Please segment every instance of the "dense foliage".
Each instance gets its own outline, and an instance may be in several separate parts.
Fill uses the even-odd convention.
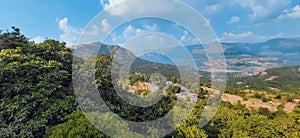
[[[44,42],[39,44],[35,44],[32,42],[28,42],[27,38],[20,34],[19,29],[13,28],[14,32],[8,32],[0,35],[0,41],[2,50],[0,52],[0,117],[0,137],[39,137],[43,136],[48,128],[54,125],[61,123],[63,117],[68,114],[74,111],[76,107],[71,85],[71,68],[72,58],[71,51],[65,47],[65,44],[52,40],[47,40]]]

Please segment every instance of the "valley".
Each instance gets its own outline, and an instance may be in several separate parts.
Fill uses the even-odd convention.
[[[166,56],[151,53],[144,56],[137,56],[130,51],[119,46],[110,46],[99,43],[67,47],[65,43],[54,40],[46,40],[38,44],[31,42],[14,27],[12,32],[0,33],[0,63],[2,67],[0,71],[0,137],[95,137],[105,138],[116,137],[157,137],[169,130],[165,137],[274,137],[299,137],[300,123],[300,84],[300,66],[293,66],[292,62],[296,62],[297,57],[286,59],[281,56],[269,56],[252,53],[239,48],[241,44],[237,45],[238,51],[234,52],[232,47],[227,49],[228,71],[225,70],[228,76],[226,88],[221,86],[220,80],[215,84],[211,83],[212,76],[210,71],[223,71],[217,70],[209,70],[210,64],[205,58],[199,47],[187,47],[198,62],[197,69],[187,65],[181,66],[174,65]],[[143,122],[156,121],[144,127],[130,122]],[[207,121],[203,127],[199,127],[199,122]],[[225,91],[223,95],[219,95],[223,87]],[[113,135],[109,136],[105,131],[111,131]],[[281,45],[286,43],[284,38],[284,43],[279,39]],[[212,110],[210,116],[204,116]],[[289,47],[297,47],[290,43]],[[180,54],[172,53],[181,58]],[[121,122],[116,118],[122,118]],[[157,121],[164,117],[164,120]]]

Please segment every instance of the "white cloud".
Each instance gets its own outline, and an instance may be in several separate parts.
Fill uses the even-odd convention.
[[[172,47],[178,46],[180,45],[177,41],[170,37],[169,36],[155,33],[151,33],[147,34],[144,34],[140,36],[136,37],[135,37],[129,41],[125,44],[123,46],[127,49],[131,50],[135,55],[140,56],[141,53],[148,51],[159,51],[163,49],[171,48]]]
[[[107,12],[111,15],[115,16],[130,17],[133,15],[141,15],[147,13],[147,14],[156,13],[163,13],[167,11],[173,11],[174,9],[169,5],[170,3],[170,1],[159,1],[159,3],[151,1],[135,0],[109,0],[103,1],[105,0],[101,0],[101,3],[104,9]],[[152,7],[153,10],[147,10]]]
[[[181,36],[180,40],[181,42],[187,39],[188,35],[188,32],[186,31],[183,32],[185,33]]]
[[[300,16],[300,6],[298,5],[294,7],[291,13],[288,13],[288,16],[295,18],[299,18]]]
[[[194,44],[198,42],[196,38],[192,38],[188,31],[184,31],[182,36],[180,38],[180,42],[185,45],[189,45]]]
[[[207,6],[204,8],[210,12],[214,12],[218,10],[219,9],[219,5],[218,4],[214,4],[214,5]]]
[[[252,14],[249,15],[250,18],[255,19],[259,19],[270,18],[277,15],[291,3],[290,0],[253,0],[235,0],[237,3],[244,7],[247,7],[251,9],[252,10]]]
[[[95,25],[90,25],[92,26],[88,28],[84,31],[84,35],[93,36],[94,36],[99,34],[99,30],[98,26],[94,24]],[[81,30],[83,30],[82,28]]]
[[[211,26],[211,20],[210,19],[206,19],[205,24],[204,22],[204,27],[208,27]]]
[[[101,23],[102,27],[102,31],[105,33],[109,33],[109,31],[110,31],[112,27],[110,23],[109,23],[107,19],[103,19]]]
[[[254,34],[251,32],[242,33],[238,34],[230,33],[225,32],[223,35],[226,37],[235,38],[241,38],[248,37]]]
[[[224,35],[220,38],[220,41],[227,42],[252,42],[250,43],[256,42],[260,42],[269,40],[275,38],[279,38],[287,35],[284,35],[286,34],[281,33],[269,35],[262,35],[256,34],[252,32],[248,31],[250,32],[238,33],[230,33],[226,32],[222,34]]]
[[[95,25],[95,24],[88,27],[84,30],[83,28],[77,28],[70,25],[69,22],[68,18],[64,18],[58,21],[59,27],[59,29],[61,29],[63,33],[63,34],[60,35],[60,39],[65,42],[66,42],[67,46],[74,45],[79,41],[81,35],[84,34],[84,36],[95,36],[99,34],[99,29],[97,25]]]
[[[296,5],[293,9],[289,11],[290,10],[285,10],[283,11],[283,15],[281,15],[278,17],[279,19],[292,18],[300,18],[300,6],[298,5]]]
[[[40,43],[44,41],[46,39],[44,37],[40,36],[36,36],[36,37],[29,40],[30,41],[34,41],[36,43]]]
[[[70,25],[69,26],[68,19],[69,18],[64,18],[60,20],[59,21],[59,27],[63,32],[64,33],[60,35],[60,39],[65,42],[68,44],[66,45],[73,45],[77,43],[75,42],[77,42],[82,31],[79,30],[75,28]]]
[[[110,10],[108,12],[112,15],[120,16],[130,11],[129,10],[130,6],[129,8],[126,4],[120,4],[121,3],[127,0],[107,0],[107,2],[103,1],[105,0],[100,0],[101,3],[105,11],[106,10],[110,8]],[[119,3],[120,5],[118,5]]]
[[[126,28],[125,29],[123,33],[123,38],[128,39],[129,39],[134,36],[138,35],[144,32],[145,32],[145,31],[139,28],[136,28],[131,25],[130,25]]]
[[[154,25],[144,25],[144,28],[151,31],[156,31],[158,29],[157,24],[152,24]]]
[[[227,22],[231,24],[234,23],[241,21],[240,20],[240,18],[236,16],[235,16],[231,17],[231,19]]]
[[[240,42],[249,40],[250,38],[254,36],[255,35],[251,32],[239,33],[232,33],[224,32],[222,38],[220,38],[221,41],[228,42]]]
[[[120,33],[112,33],[110,36],[111,39],[114,44],[123,45],[123,43],[125,43],[132,40],[133,39],[137,38],[137,37],[142,39],[143,38],[143,40],[148,40],[147,43],[153,42],[150,41],[154,41],[153,43],[155,43],[155,41],[163,41],[162,43],[165,43],[164,40],[161,40],[161,37],[158,37],[162,35],[168,36],[181,43],[185,45],[187,45],[194,44],[198,42],[188,31],[183,31],[183,33],[181,36],[175,37],[171,34],[159,33],[154,30],[155,29],[157,28],[157,25],[150,25],[152,26],[146,25],[149,27],[145,27],[145,29],[138,28],[133,26],[134,25],[129,25]],[[140,44],[146,45],[145,41],[143,44],[140,40],[139,42],[141,42]],[[138,37],[140,36],[142,36],[142,37]],[[152,35],[147,35],[150,34]]]
[[[121,3],[127,0],[111,0],[103,1],[105,0],[100,0],[100,2],[104,8],[105,10],[111,7]]]
[[[114,43],[119,44],[123,43],[134,37],[138,35],[140,35],[144,33],[145,33],[149,32],[146,30],[142,30],[144,29],[137,28],[131,25],[128,25],[123,31],[122,33],[118,35],[118,34],[113,33],[112,35],[111,33],[112,40]]]

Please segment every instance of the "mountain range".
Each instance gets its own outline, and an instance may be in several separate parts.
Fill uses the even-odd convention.
[[[224,55],[226,59],[227,65],[227,73],[235,77],[242,77],[256,75],[264,70],[269,69],[288,66],[300,65],[300,38],[276,38],[264,42],[254,43],[221,43],[224,50]],[[106,45],[99,42],[95,42],[97,43],[85,44],[70,47],[71,49],[76,50],[77,54],[82,55],[82,57],[87,57],[93,54],[98,53],[115,55],[119,55],[119,59],[127,60],[132,59],[132,60],[137,59],[141,61],[150,61],[148,67],[153,66],[150,64],[158,63],[180,66],[179,64],[175,64],[174,61],[183,61],[182,63],[192,62],[196,63],[199,70],[205,72],[210,72],[210,64],[204,49],[202,45],[191,45],[183,47],[175,47],[158,50],[160,52],[149,52],[145,53],[137,58],[130,50],[115,45],[113,46]],[[183,48],[191,55],[194,61],[186,61],[189,59],[183,51]],[[182,64],[183,67],[188,65]],[[130,64],[129,62],[125,64]]]

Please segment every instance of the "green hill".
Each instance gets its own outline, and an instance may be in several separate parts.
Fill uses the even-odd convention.
[[[261,72],[257,75],[248,77],[235,79],[230,81],[229,84],[235,87],[244,87],[259,90],[265,90],[269,91],[278,89],[282,91],[291,92],[299,92],[300,90],[300,84],[299,86],[300,78],[300,66],[294,66],[290,67],[286,67],[270,69],[263,72]]]

